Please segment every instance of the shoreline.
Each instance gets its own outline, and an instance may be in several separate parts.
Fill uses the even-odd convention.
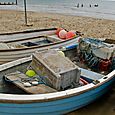
[[[49,28],[58,27],[62,27],[68,30],[74,30],[79,31],[83,33],[84,33],[84,37],[93,37],[104,38],[115,39],[115,21],[113,20],[101,19],[89,17],[81,16],[77,16],[64,14],[54,13],[46,13],[40,12],[28,11],[27,13],[28,25],[32,25],[30,26],[26,26],[25,23],[25,16],[23,11],[11,10],[0,10],[0,23],[1,27],[0,29],[0,33],[10,32],[17,31],[21,31],[27,29],[34,29]]]
[[[66,15],[78,16],[89,17],[90,17],[102,19],[113,20],[114,22],[115,18],[115,9],[113,7],[115,3],[115,1],[112,5],[112,3],[108,4],[112,6],[111,7],[107,7],[107,3],[103,5],[103,0],[101,4],[101,2],[97,2],[97,5],[99,6],[95,6],[96,4],[96,2],[89,3],[91,2],[85,3],[83,5],[83,2],[75,3],[77,2],[73,1],[74,2],[73,6],[71,3],[70,6],[65,5],[63,4],[57,7],[57,5],[58,5],[60,4],[55,5],[55,8],[51,3],[50,8],[47,3],[45,4],[41,3],[40,6],[37,2],[37,4],[33,3],[34,4],[27,3],[27,11],[39,12],[48,13],[67,14]],[[24,3],[20,2],[18,3],[20,4],[14,5],[4,5],[2,6],[1,4],[0,9],[3,10],[15,10],[24,11]],[[76,5],[80,4],[79,5],[79,6]]]

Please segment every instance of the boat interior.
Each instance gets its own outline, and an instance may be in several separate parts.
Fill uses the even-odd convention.
[[[55,43],[63,41],[63,40],[57,37],[57,35],[51,35],[49,36],[40,36],[27,39],[23,40],[16,40],[5,42],[1,42],[0,45],[0,49],[9,49],[24,48],[38,46],[42,46]]]
[[[93,70],[91,70],[91,68],[81,60],[80,59],[78,56],[77,48],[73,48],[75,49],[71,49],[65,50],[63,51],[66,57],[70,59],[73,63],[80,67],[81,72],[80,76],[79,83],[72,83],[71,86],[68,87],[64,89],[60,90],[61,91],[73,88],[80,87],[86,85],[90,83],[94,83],[95,84],[99,83],[98,80],[106,76],[103,74],[108,74],[111,70],[102,74],[101,71],[99,74],[99,71]],[[14,81],[7,80],[5,76],[10,74],[11,73],[15,73],[17,71],[20,73],[24,73],[22,74],[26,75],[26,71],[27,71],[29,67],[30,69],[30,65],[32,61],[33,60],[29,61],[28,61],[13,67],[5,70],[3,71],[1,71],[0,78],[0,93],[11,94],[28,94],[28,92],[27,92],[21,88],[20,88],[13,84]],[[37,74],[36,76],[38,80],[39,78],[38,87],[41,85],[39,84],[43,84],[49,87],[43,80],[41,76],[40,78],[40,75]],[[52,92],[59,91],[57,90],[53,88],[51,89],[54,89]],[[33,79],[34,78],[29,78],[29,80]],[[21,82],[23,82],[22,79]],[[18,82],[17,80],[16,82]],[[46,91],[45,93],[47,93]],[[30,92],[29,94],[31,94]]]

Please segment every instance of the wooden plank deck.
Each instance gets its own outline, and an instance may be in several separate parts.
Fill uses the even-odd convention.
[[[47,86],[44,84],[33,85],[29,87],[24,86],[24,79],[28,79],[28,77],[24,74],[18,71],[15,72],[4,76],[6,80],[7,81],[11,82],[16,85],[16,86],[20,88],[26,92],[32,94],[42,94],[47,93],[56,92],[56,90],[48,86]]]

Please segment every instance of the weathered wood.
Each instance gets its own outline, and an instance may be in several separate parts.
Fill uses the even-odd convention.
[[[58,90],[60,90],[68,87],[72,84],[71,83],[75,82],[79,82],[80,75],[80,71],[78,67],[66,57],[63,56],[58,53],[58,51],[54,50],[44,50],[46,51],[38,52],[34,53],[33,56],[33,60],[31,65],[34,70],[39,74],[43,76],[46,76],[44,77],[43,77],[46,83],[50,85]]]
[[[6,80],[7,80],[11,82],[17,86],[18,87],[25,91],[25,92],[33,94],[42,94],[47,93],[56,92],[56,90],[50,87],[45,85],[46,84],[39,84],[35,86],[34,85],[29,87],[25,87],[24,85],[24,81],[23,80],[28,78],[26,75],[18,71],[17,71],[13,73],[11,73],[9,74],[4,76]]]

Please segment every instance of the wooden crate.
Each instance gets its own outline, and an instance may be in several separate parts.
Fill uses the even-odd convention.
[[[72,62],[68,58],[61,55],[60,55],[58,51],[52,50],[45,50],[47,51],[37,52],[34,54],[33,54],[31,66],[37,73],[41,75],[43,79],[47,84],[56,89],[59,90],[69,87],[73,82],[77,82],[77,83],[79,82],[80,74],[80,69]]]

